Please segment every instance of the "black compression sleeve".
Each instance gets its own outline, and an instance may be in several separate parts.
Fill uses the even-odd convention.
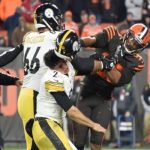
[[[19,79],[17,77],[13,77],[2,73],[0,73],[0,85],[15,85],[15,82]]]
[[[92,73],[94,66],[94,58],[83,58],[76,56],[78,57],[75,57],[72,61],[72,63],[73,67],[77,70],[77,74],[80,75],[88,75]]]
[[[1,54],[0,55],[0,67],[1,67],[8,64],[9,63],[14,60],[17,56],[23,49],[23,45],[21,44],[19,45],[15,48],[11,49],[8,51],[6,51]]]
[[[128,68],[124,69],[124,70],[119,73],[121,73],[121,77],[117,85],[120,86],[125,85],[123,84],[128,84],[132,79],[132,77],[136,74],[129,68]]]
[[[59,106],[63,108],[66,113],[73,105],[71,101],[65,92],[50,92],[57,102]]]
[[[96,43],[92,46],[96,48],[101,48],[107,45],[105,44],[108,44],[108,39],[105,31],[101,31],[103,32],[100,32],[92,37],[95,37],[96,39]]]

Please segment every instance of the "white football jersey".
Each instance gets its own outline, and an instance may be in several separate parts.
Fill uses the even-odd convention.
[[[62,124],[62,120],[66,115],[66,114],[62,108],[58,105],[55,99],[50,93],[51,92],[56,92],[65,91],[68,96],[70,97],[72,92],[74,79],[75,72],[73,67],[71,63],[69,62],[67,62],[68,68],[69,66],[69,71],[68,75],[65,75],[57,71],[49,69],[42,79],[41,81],[39,93],[37,97],[37,112],[36,117],[43,117],[51,119],[59,123],[60,124]]]
[[[39,86],[41,78],[48,68],[44,63],[43,56],[44,58],[44,54],[50,50],[55,49],[55,41],[57,37],[60,32],[56,32],[52,33],[48,31],[47,31],[43,33],[33,32],[28,33],[24,38],[24,71],[25,73],[23,81],[23,86],[21,87],[30,88],[36,91],[39,91]]]

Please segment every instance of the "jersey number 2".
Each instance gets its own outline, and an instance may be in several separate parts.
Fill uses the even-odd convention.
[[[30,48],[27,48],[24,59],[24,72],[26,76],[29,72],[32,74],[34,74],[39,70],[40,66],[40,60],[37,58],[36,57],[40,49],[40,47],[37,47],[36,51],[31,61],[31,63],[29,63],[29,58],[28,60],[27,56],[30,50]]]

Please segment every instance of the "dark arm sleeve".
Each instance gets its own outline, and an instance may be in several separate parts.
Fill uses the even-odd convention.
[[[93,36],[91,36],[96,38],[96,42],[93,46],[93,47],[98,48],[104,47],[108,42],[106,32],[104,31],[101,32]]]
[[[135,74],[133,70],[129,68],[127,68],[123,69],[121,72],[120,70],[121,76],[121,77],[118,83],[116,84],[119,86],[123,86],[125,84],[129,83],[132,79],[132,78]]]
[[[78,56],[76,57],[72,60],[72,64],[74,68],[77,72],[78,75],[88,75],[92,73],[94,66],[94,58],[82,58]]]
[[[8,64],[9,63],[14,60],[23,49],[23,45],[21,44],[19,45],[15,48],[11,49],[8,51],[6,51],[1,54],[0,55],[0,67],[1,67]]]
[[[51,95],[52,93],[52,95],[55,99],[60,107],[63,109],[64,109],[65,112],[67,112],[73,105],[71,101],[65,92],[50,92]]]
[[[118,32],[114,26],[110,26],[108,27],[103,29],[102,31],[95,35],[93,36],[96,38],[96,42],[93,46],[96,48],[100,48],[106,46],[110,41],[111,40],[117,35],[118,35]]]
[[[0,73],[0,85],[15,85],[15,82],[19,79],[17,77],[13,77],[2,73]]]

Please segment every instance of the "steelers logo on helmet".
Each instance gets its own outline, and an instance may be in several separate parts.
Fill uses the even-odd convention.
[[[47,8],[44,13],[46,14],[44,15],[48,18],[49,18],[53,17],[54,13],[52,9],[48,8]]]
[[[79,50],[79,45],[78,41],[75,41],[72,46],[73,51],[75,51],[75,52]]]

